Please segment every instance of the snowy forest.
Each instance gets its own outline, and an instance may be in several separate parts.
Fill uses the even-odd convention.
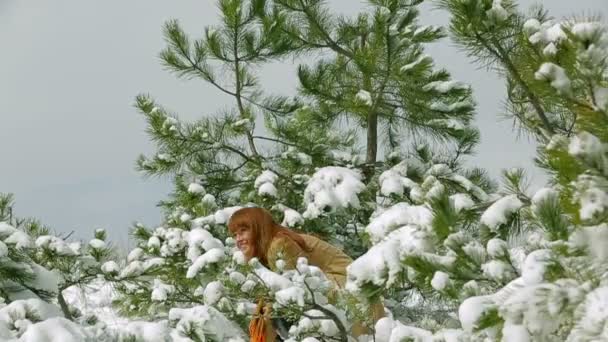
[[[0,194],[0,341],[55,342],[274,341],[254,338],[249,322],[260,315],[260,303],[267,303],[266,322],[282,322],[275,341],[304,342],[608,341],[608,24],[598,15],[579,16],[574,4],[571,18],[555,18],[541,6],[521,8],[515,0],[434,0],[433,5],[450,15],[443,27],[419,24],[421,0],[368,0],[365,9],[353,17],[338,16],[321,0],[217,0],[218,23],[200,32],[186,32],[178,20],[168,20],[163,28],[165,48],[159,52],[161,66],[177,78],[211,84],[217,93],[230,96],[233,106],[195,121],[183,120],[151,94],[132,94],[156,153],[133,158],[142,177],[168,177],[173,180],[170,196],[158,199],[163,219],[155,226],[135,225],[130,233],[137,245],[129,251],[119,250],[102,229],[92,230],[88,241],[57,233],[43,223],[13,210],[20,194]],[[532,192],[524,168],[507,168],[498,180],[466,161],[483,142],[473,120],[477,114],[472,88],[436,65],[424,47],[436,43],[457,45],[470,62],[505,83],[506,92],[492,115],[508,114],[514,124],[513,135],[522,134],[539,144],[534,163],[544,171],[546,184]],[[280,225],[321,238],[351,256],[344,288],[335,288],[322,270],[301,257],[291,268],[281,258],[270,268],[255,258],[247,260],[227,226],[233,212],[245,207],[265,207]],[[299,77],[296,96],[266,92],[257,75],[266,64],[298,58],[291,71]],[[371,314],[380,305],[382,317]]]

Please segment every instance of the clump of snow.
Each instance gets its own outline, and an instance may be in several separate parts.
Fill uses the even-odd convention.
[[[401,72],[405,72],[409,71],[413,69],[419,65],[425,63],[431,63],[432,60],[431,57],[425,54],[421,54],[417,59],[412,62],[401,67],[400,70]]]
[[[463,329],[468,332],[473,332],[477,327],[480,318],[485,314],[492,310],[496,310],[497,306],[494,301],[490,296],[476,296],[465,299],[461,304],[458,311],[459,319]]]
[[[290,208],[284,207],[283,213],[284,213],[283,219],[282,221],[282,225],[289,227],[294,227],[304,223],[304,220],[301,214],[294,210]]]
[[[450,81],[436,81],[429,83],[423,87],[423,91],[430,91],[432,90],[441,93],[447,93],[453,90],[468,90],[469,86],[461,82],[452,80]]]
[[[580,318],[576,323],[570,333],[567,340],[570,342],[587,340],[590,341],[598,341],[606,339],[606,323],[608,320],[608,311],[606,308],[606,303],[608,303],[608,287],[603,286],[594,290],[587,295],[581,307],[582,314]]]
[[[556,89],[560,94],[566,94],[570,92],[571,84],[570,80],[566,74],[565,70],[559,66],[553,63],[545,62],[541,66],[535,74],[535,79],[543,81],[549,81],[552,87]]]
[[[568,153],[574,156],[593,159],[598,157],[602,157],[603,155],[608,149],[605,144],[603,144],[601,140],[592,134],[585,132],[581,132],[571,139],[568,148]]]
[[[192,265],[188,268],[187,273],[187,278],[194,278],[202,269],[211,264],[217,263],[225,259],[226,255],[223,248],[212,248],[202,255],[197,258]]]
[[[169,294],[175,292],[175,286],[169,284],[165,284],[164,282],[157,278],[155,278],[153,283],[151,297],[152,300],[162,302],[166,300]]]
[[[514,274],[513,269],[510,265],[505,262],[501,260],[492,260],[483,264],[482,267],[483,274],[490,279],[499,282],[504,282],[509,280],[513,278]]]
[[[325,211],[329,209],[338,209],[350,207],[359,208],[359,202],[358,195],[365,187],[361,180],[362,176],[358,171],[342,167],[324,167],[317,170],[309,181],[304,193],[304,202],[307,208],[303,215],[304,218],[314,218],[318,217]]]
[[[594,96],[597,108],[600,110],[608,112],[608,88],[604,88],[598,87],[594,90]]]
[[[432,221],[433,216],[431,211],[424,206],[413,206],[406,203],[398,203],[372,219],[370,223],[366,228],[366,232],[370,235],[372,242],[378,242],[387,236],[386,235],[397,228],[409,225],[428,226]]]
[[[531,19],[536,21],[527,21],[528,26],[527,27],[530,32],[535,32],[529,37],[529,41],[533,44],[541,44],[558,43],[562,41],[568,39],[562,28],[561,24],[549,21],[542,23],[539,27],[535,26],[538,21],[535,19]]]
[[[194,307],[185,309],[175,308],[171,309],[169,313],[169,319],[175,326],[171,333],[171,339],[166,340],[179,341],[186,341],[191,340],[185,332],[194,331],[197,340],[205,341],[211,339],[219,341],[236,342],[244,342],[246,336],[240,328],[235,323],[224,316],[221,312],[210,306],[196,306]]]
[[[498,230],[501,225],[507,223],[509,216],[518,211],[524,204],[518,199],[516,195],[509,195],[502,198],[495,202],[482,214],[481,218],[481,222],[489,228],[494,231]]]
[[[362,102],[368,106],[371,106],[373,103],[372,97],[370,93],[368,91],[361,89],[356,95],[356,99]]]
[[[544,281],[547,268],[548,265],[552,262],[553,254],[550,250],[546,249],[541,249],[531,252],[526,258],[524,264],[522,268],[522,278],[526,285],[533,285],[538,284]]]
[[[475,203],[471,198],[469,195],[460,193],[449,196],[450,201],[452,205],[457,213],[463,210],[467,210],[472,208],[475,204]]]
[[[73,322],[62,317],[55,317],[30,325],[19,339],[20,342],[75,342],[90,341],[91,337],[83,327]]]
[[[106,244],[105,241],[98,239],[93,239],[89,241],[89,246],[93,248],[94,249],[102,249],[106,248]]]
[[[29,235],[22,231],[15,229],[4,241],[5,244],[14,244],[16,249],[25,249],[33,247],[34,245]]]
[[[488,240],[487,247],[486,247],[488,254],[491,258],[502,258],[507,257],[509,256],[509,252],[507,242],[501,239],[496,238]]]
[[[404,266],[400,261],[405,257],[409,255],[414,255],[426,252],[432,252],[434,247],[431,234],[424,228],[414,225],[408,225],[393,231],[382,241],[374,245],[363,255],[352,262],[347,268],[347,278],[346,289],[356,294],[362,286],[368,283],[378,286],[389,286],[396,281],[398,274],[404,270]]]
[[[276,197],[278,192],[274,184],[279,177],[273,172],[269,170],[265,170],[255,179],[254,183],[254,187],[258,190],[258,194],[261,196],[265,196]]]
[[[537,19],[533,18],[531,18],[526,21],[523,26],[524,31],[529,35],[530,35],[537,32],[541,29],[541,24]]]
[[[107,261],[109,262],[105,262],[101,267],[102,272],[106,274],[112,274],[116,273],[117,274],[120,270],[120,268],[118,264],[114,261]]]
[[[205,192],[205,190],[203,186],[197,183],[190,183],[188,187],[188,191],[189,193],[198,194],[204,194]]]
[[[223,290],[224,290],[222,283],[218,281],[213,281],[206,285],[204,292],[203,293],[205,304],[209,305],[213,305],[219,301],[223,294]]]
[[[508,18],[508,13],[502,6],[502,0],[493,0],[492,7],[487,11],[486,12],[488,19],[492,22],[498,23],[504,21]]]
[[[596,263],[605,263],[608,259],[608,248],[606,248],[608,241],[608,223],[602,223],[601,225],[595,226],[584,227],[576,231],[571,237],[571,241],[573,246],[579,249],[587,250]]]
[[[293,303],[303,308],[305,304],[305,299],[306,291],[302,288],[297,286],[293,286],[276,292],[275,295],[276,302],[280,305],[286,306]]]
[[[431,285],[434,289],[438,291],[442,291],[447,287],[448,287],[450,283],[450,279],[448,274],[444,272],[438,271],[436,271],[431,281]]]

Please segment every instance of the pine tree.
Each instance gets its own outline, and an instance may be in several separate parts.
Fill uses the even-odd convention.
[[[297,69],[302,95],[314,101],[321,115],[332,122],[341,117],[352,119],[356,128],[366,130],[365,164],[363,168],[368,179],[374,175],[376,163],[381,161],[379,152],[389,152],[406,147],[413,142],[443,142],[457,150],[457,155],[470,153],[479,138],[478,132],[470,126],[474,110],[474,104],[469,86],[452,80],[447,70],[434,68],[432,58],[424,53],[424,44],[436,42],[444,36],[442,27],[420,26],[417,22],[419,0],[378,0],[368,1],[368,9],[353,19],[333,16],[323,0],[275,0],[266,16],[277,24],[279,33],[294,42],[296,52],[315,56],[320,61],[312,65],[302,65]]]
[[[527,21],[511,1],[445,1],[440,3],[452,13],[451,28],[453,37],[470,56],[498,69],[508,82],[508,108],[522,126],[537,137],[540,144],[538,162],[551,176],[549,185],[532,195],[528,194],[523,170],[506,171],[503,189],[488,198],[488,207],[472,220],[475,224],[468,228],[452,224],[447,226],[457,230],[441,240],[444,222],[460,222],[460,215],[446,215],[445,206],[429,205],[433,210],[433,219],[416,243],[409,240],[410,248],[397,248],[400,262],[396,264],[384,255],[389,278],[366,278],[366,273],[352,274],[351,288],[357,291],[384,286],[388,289],[398,286],[393,282],[403,275],[416,288],[432,287],[440,297],[454,300],[451,311],[457,311],[461,330],[445,330],[447,323],[426,325],[426,318],[412,323],[430,330],[414,328],[390,318],[377,325],[384,330],[379,341],[403,338],[445,338],[449,335],[469,340],[539,341],[588,341],[606,338],[605,315],[599,314],[607,305],[604,277],[606,273],[605,256],[598,246],[606,245],[606,225],[608,210],[606,122],[607,114],[608,27],[595,19],[560,21],[550,20],[540,8]],[[397,233],[380,242],[355,263],[366,264],[375,253],[403,240]],[[367,228],[382,226],[381,216]]]

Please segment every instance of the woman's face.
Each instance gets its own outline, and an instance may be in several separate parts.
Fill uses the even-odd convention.
[[[235,238],[237,246],[244,254],[248,259],[252,258],[254,255],[254,239],[252,231],[250,227],[246,226],[239,226],[235,232]]]

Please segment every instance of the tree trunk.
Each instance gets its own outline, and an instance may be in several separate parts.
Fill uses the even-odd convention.
[[[364,171],[365,178],[368,180],[374,175],[377,156],[378,136],[378,117],[375,109],[368,114],[367,119],[367,144],[366,165]]]

